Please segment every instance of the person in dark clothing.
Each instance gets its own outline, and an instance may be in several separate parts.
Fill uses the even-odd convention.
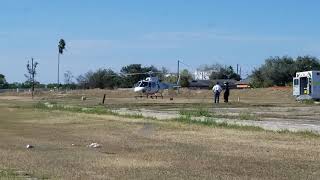
[[[227,103],[228,103],[228,101],[230,93],[229,83],[227,81],[225,84],[224,98],[224,102]]]

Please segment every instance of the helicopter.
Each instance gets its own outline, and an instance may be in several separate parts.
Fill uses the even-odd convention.
[[[165,74],[170,75],[176,75],[177,79],[177,80],[176,84],[171,83],[167,83],[161,82],[161,80],[157,77],[152,76],[152,75],[157,74],[164,74],[163,72],[155,72],[151,71],[147,72],[129,73],[121,73],[118,75],[123,76],[146,75],[150,75],[147,78],[140,80],[136,83],[135,83],[133,87],[133,91],[138,94],[140,95],[134,97],[139,97],[141,98],[145,96],[148,98],[150,96],[151,98],[155,97],[157,100],[157,97],[161,97],[163,100],[163,91],[172,89],[173,90],[177,90],[179,94],[179,89],[181,86],[179,85],[180,79],[180,74],[179,72],[180,64],[185,64],[183,65],[190,66],[186,64],[179,60],[178,61],[178,69],[177,73],[165,73]],[[171,96],[170,100],[174,99]]]
[[[153,72],[150,72],[146,73],[135,73],[138,74],[147,74],[150,76],[145,79],[138,81],[134,86],[133,91],[141,95],[135,97],[143,97],[143,95],[147,97],[148,99],[149,95],[152,99],[154,96],[157,100],[157,97],[161,97],[163,100],[163,96],[162,94],[164,90],[169,89],[177,89],[180,87],[179,84],[180,76],[178,76],[178,79],[176,84],[168,83],[161,82],[158,77],[153,77],[152,74],[157,74]]]

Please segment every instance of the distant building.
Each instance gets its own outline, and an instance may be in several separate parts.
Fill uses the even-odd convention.
[[[243,79],[240,81],[236,82],[237,88],[238,89],[242,89],[251,88],[250,84],[251,80],[251,79],[252,78],[248,77],[244,79]]]
[[[226,86],[223,84],[227,83],[229,84],[229,88],[232,89],[236,89],[237,87],[236,85],[237,81],[233,79],[215,79],[217,80],[213,80],[213,84],[216,84],[218,81],[219,83],[222,87],[223,88]]]
[[[224,83],[228,82],[229,83],[229,87],[232,89],[238,88],[236,82],[237,84],[237,81],[232,79],[218,79],[216,80],[195,80],[189,81],[189,88],[198,89],[209,89],[213,87],[213,85],[219,82],[220,86],[221,85],[223,89],[224,87]]]
[[[212,75],[213,70],[204,71],[198,70],[197,69],[194,73],[194,79],[197,80],[209,80],[210,78],[211,73]]]
[[[246,82],[243,82],[239,81],[237,82],[236,83],[236,88],[239,89],[243,89],[250,88],[250,84]]]
[[[191,80],[193,81],[189,81],[189,88],[200,89],[210,89],[208,88],[212,85],[212,81],[208,80]]]

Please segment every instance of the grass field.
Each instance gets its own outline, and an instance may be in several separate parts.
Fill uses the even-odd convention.
[[[22,95],[0,96],[0,179],[13,179],[18,177],[44,179],[318,179],[320,175],[320,137],[298,133],[283,132],[283,133],[245,128],[218,126],[169,120],[161,120],[139,116],[130,116],[108,113],[91,113],[74,110],[35,108],[38,102],[49,102],[56,104],[72,105],[78,107],[98,107],[101,94],[82,92],[78,94],[60,95],[42,95],[34,100]],[[175,101],[163,100],[136,100],[127,96],[109,96],[106,108],[116,109],[122,107],[137,109],[141,108],[160,109],[167,111],[174,109],[187,111],[199,105],[205,108],[211,106],[209,98],[204,98],[208,92],[202,92],[194,97],[190,96],[175,97]],[[242,102],[229,105],[221,105],[225,111],[232,111],[238,108],[246,108],[248,113],[253,110],[269,108],[287,108],[285,112],[293,112],[302,105],[283,95],[290,93],[285,92],[265,94],[261,89],[253,97],[246,91],[233,92],[235,96],[241,95]],[[101,144],[101,148],[90,148],[86,146],[94,142]],[[83,103],[80,99],[81,95],[86,95],[89,100]],[[25,149],[27,144],[35,145],[33,149]],[[244,114],[243,119],[250,118],[250,115]],[[264,100],[260,100],[259,95],[264,94]],[[200,113],[209,116],[207,110]],[[319,108],[310,105],[306,105],[310,108]],[[281,98],[287,99],[281,104]]]

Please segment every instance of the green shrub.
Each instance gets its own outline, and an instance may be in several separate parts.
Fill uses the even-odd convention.
[[[233,124],[225,122],[218,122],[215,120],[211,118],[206,118],[202,120],[194,119],[187,115],[188,116],[181,116],[172,120],[176,121],[191,124],[196,124],[208,126],[213,127],[225,128],[232,129],[246,130],[257,131],[263,131],[264,129],[260,127],[254,126],[243,125]]]

